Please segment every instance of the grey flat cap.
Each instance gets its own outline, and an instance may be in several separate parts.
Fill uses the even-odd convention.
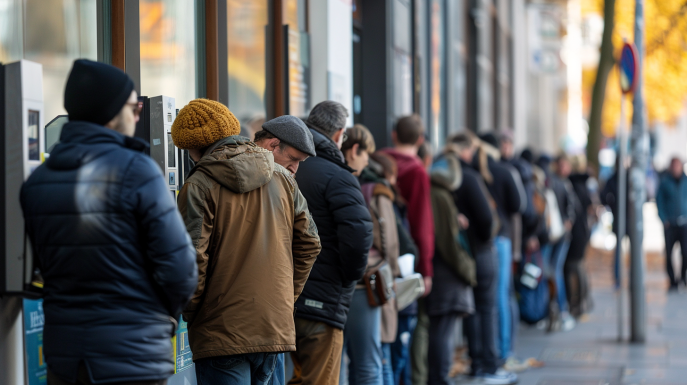
[[[281,141],[310,156],[316,156],[316,153],[311,132],[302,120],[294,116],[288,115],[284,115],[268,121],[261,125],[263,129],[273,135]]]

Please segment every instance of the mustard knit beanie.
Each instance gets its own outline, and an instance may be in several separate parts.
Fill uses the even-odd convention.
[[[229,136],[240,134],[240,124],[236,117],[230,111],[226,106],[218,102],[206,99],[197,99],[192,101],[179,111],[178,115],[173,123],[171,132],[174,143],[178,148],[185,149],[199,149],[207,147],[211,145],[219,140]]]

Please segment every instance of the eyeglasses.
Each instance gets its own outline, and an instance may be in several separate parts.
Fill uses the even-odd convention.
[[[125,106],[132,106],[133,108],[133,112],[135,117],[139,118],[143,108],[143,102],[141,101],[137,101],[139,102],[131,103],[126,103]]]
[[[348,137],[348,136],[345,132],[344,130],[342,141],[342,143],[347,141]]]

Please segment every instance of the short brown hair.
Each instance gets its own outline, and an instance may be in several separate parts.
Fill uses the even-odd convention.
[[[400,144],[415,145],[424,134],[424,126],[421,119],[417,113],[409,116],[403,117],[398,120],[394,128],[397,140]]]
[[[346,130],[347,139],[342,145],[341,151],[343,152],[347,150],[352,148],[355,144],[359,145],[358,151],[359,155],[363,150],[371,154],[375,152],[375,142],[373,137],[369,130],[365,126],[361,124],[357,124],[352,127]]]

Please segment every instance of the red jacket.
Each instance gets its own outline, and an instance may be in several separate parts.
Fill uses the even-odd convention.
[[[397,185],[398,191],[407,202],[407,212],[411,235],[419,250],[419,259],[416,264],[418,272],[427,277],[433,276],[433,269],[432,260],[434,253],[434,224],[430,193],[430,178],[421,161],[417,156],[410,156],[400,153],[393,149],[384,149],[383,152],[391,156],[396,160],[398,170]]]

